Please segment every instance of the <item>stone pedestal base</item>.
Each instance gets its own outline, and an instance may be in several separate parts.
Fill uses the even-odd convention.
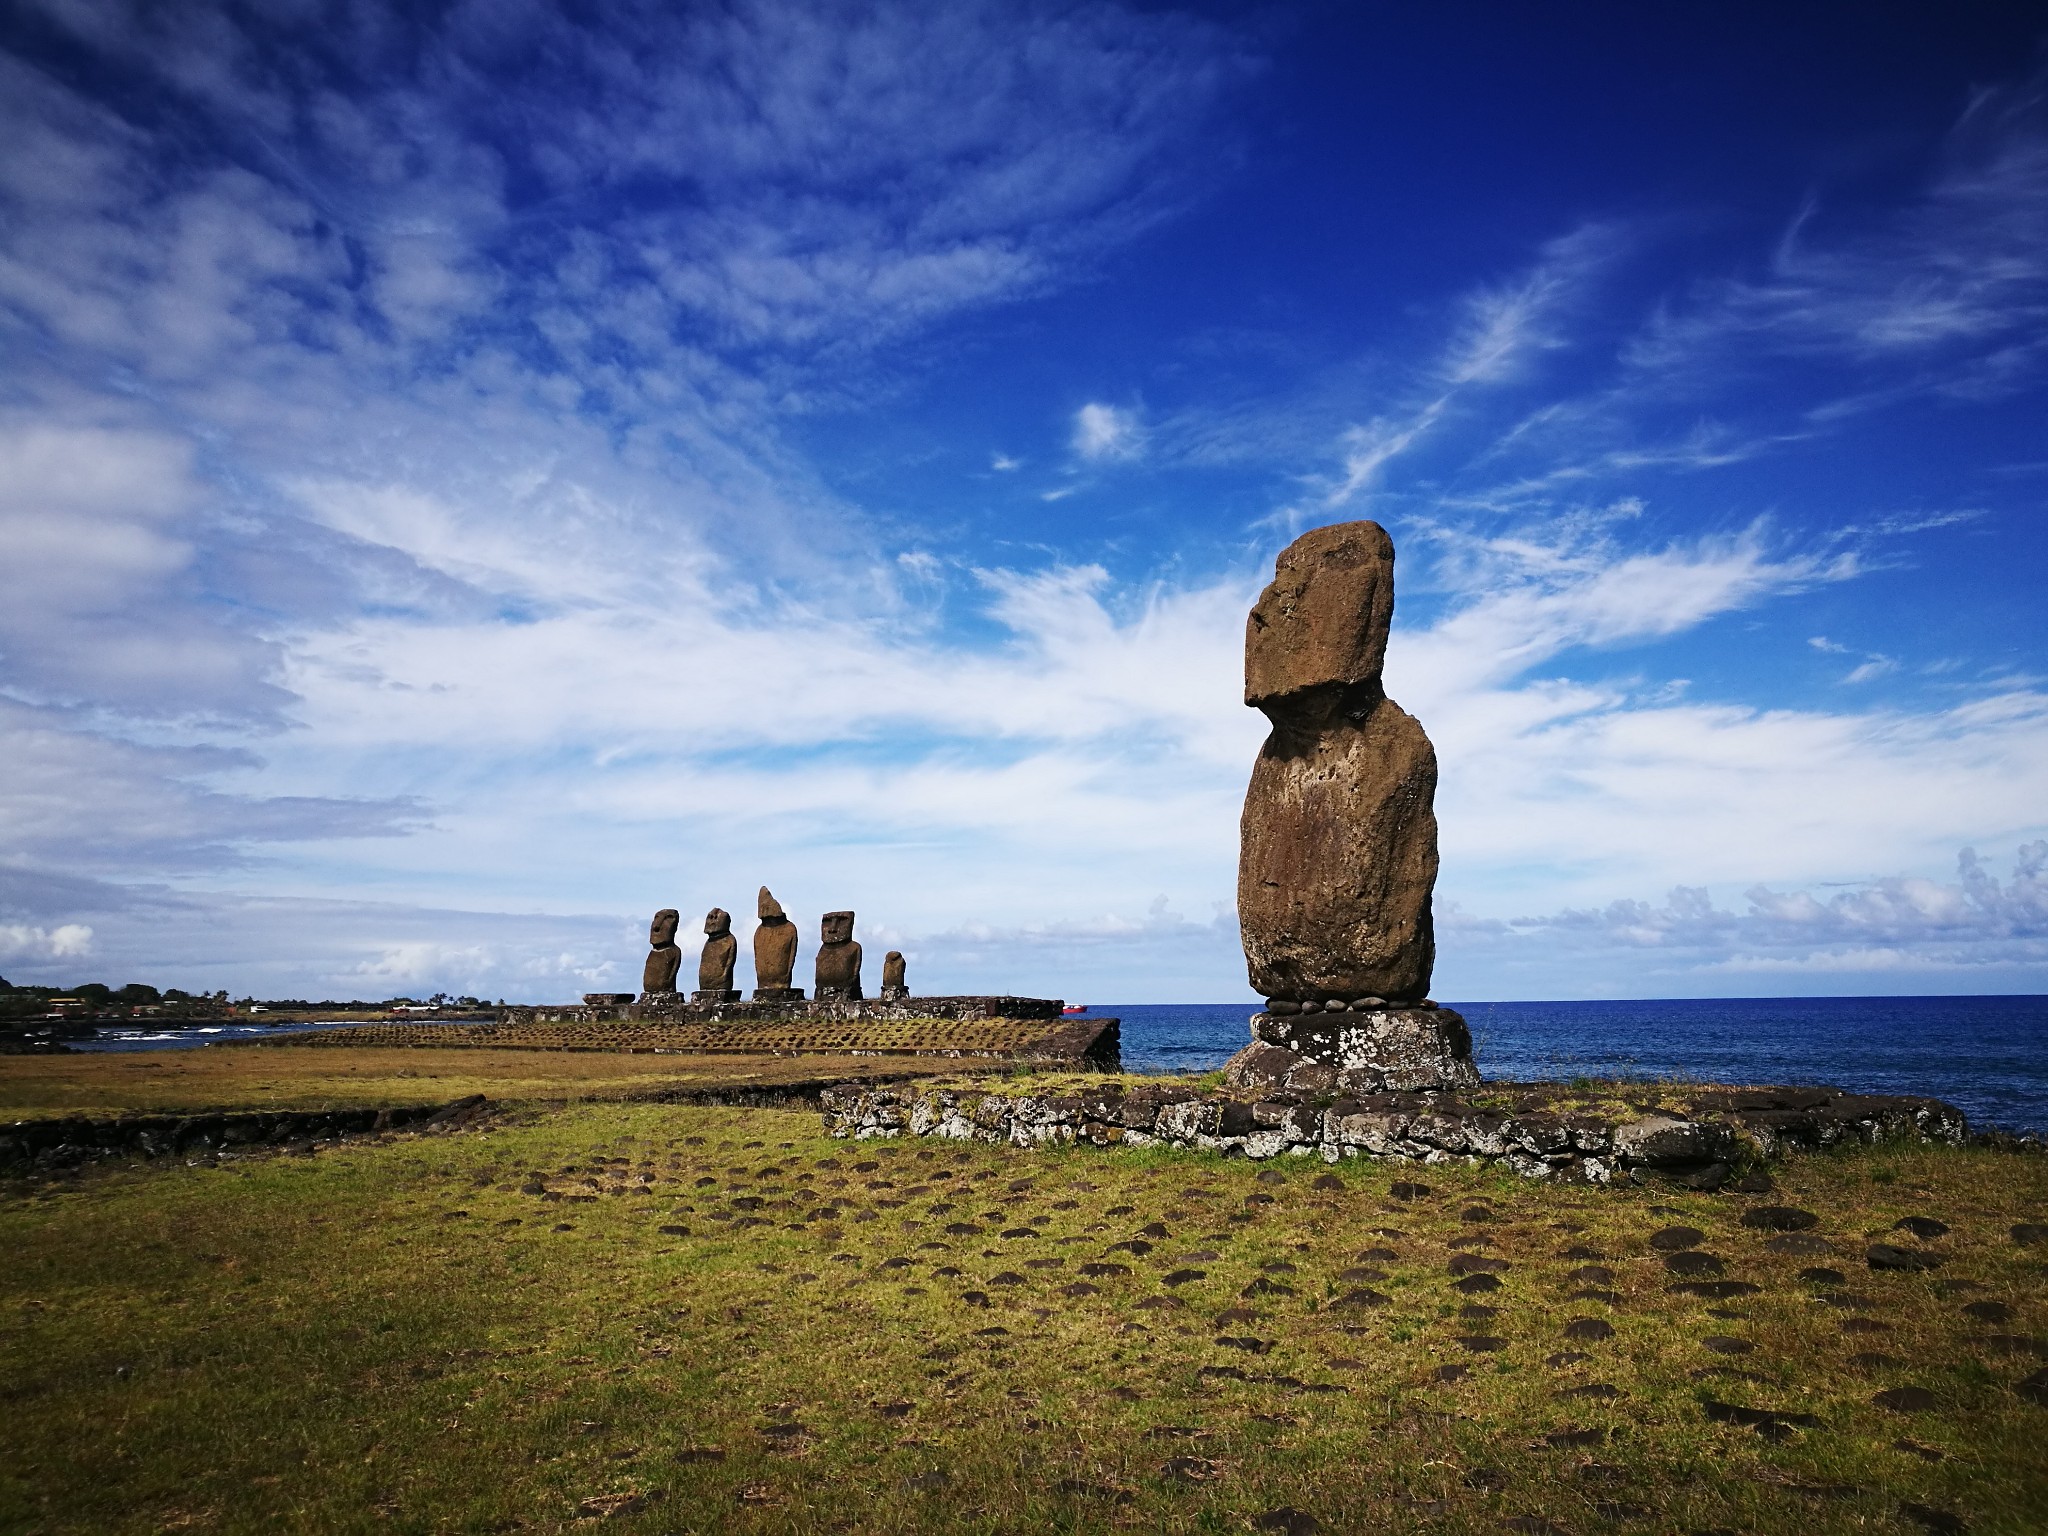
[[[1266,1093],[1278,1090],[1307,1095],[1470,1089],[1480,1082],[1464,1018],[1449,1009],[1390,1006],[1372,1011],[1279,1016],[1264,1012],[1251,1019],[1253,1043],[1235,1055],[1225,1069],[1230,1088]]]
[[[690,1001],[693,1006],[724,1005],[739,1002],[742,995],[740,991],[733,989],[701,989],[691,992]]]
[[[757,1002],[795,1002],[805,1000],[805,989],[793,987],[777,988],[762,987],[754,990],[753,1000]]]
[[[637,1002],[642,1005],[673,1006],[680,1004],[681,1000],[680,994],[674,991],[649,991],[638,995]],[[635,997],[630,994],[585,994],[585,1003],[594,1006],[608,1006],[634,1003]],[[600,1002],[601,998],[609,1001]]]
[[[880,991],[879,999],[884,1002],[900,1002],[908,999],[911,995],[907,986],[899,987],[884,986]]]
[[[815,994],[817,1001],[859,1001],[863,999],[863,992],[859,986],[843,987],[821,986],[816,989]]]

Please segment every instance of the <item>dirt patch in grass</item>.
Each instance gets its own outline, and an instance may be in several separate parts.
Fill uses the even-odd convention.
[[[1552,1187],[1466,1169],[1226,1160],[1199,1154],[833,1141],[810,1112],[589,1103],[519,1116],[482,1134],[15,1187],[0,1206],[0,1379],[8,1396],[9,1454],[0,1465],[0,1527],[58,1532],[342,1530],[921,1531],[1566,1530],[1919,1531],[1934,1511],[1982,1532],[2036,1531],[2048,1503],[2047,1410],[2026,1385],[2048,1366],[2047,1246],[2014,1239],[2048,1219],[2042,1161],[1970,1149],[1876,1149],[1799,1160],[1766,1198]],[[1751,1290],[1721,1298],[1682,1289],[1703,1252]],[[1866,1251],[1880,1242],[1941,1261],[1920,1269],[1870,1268]],[[1816,1217],[1793,1233],[1742,1217],[1764,1204]]]

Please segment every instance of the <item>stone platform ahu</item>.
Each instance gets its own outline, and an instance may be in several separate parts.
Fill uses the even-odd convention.
[[[706,914],[695,990],[680,991],[679,909],[663,907],[652,919],[641,993],[586,993],[579,1005],[507,1007],[491,1025],[369,1026],[321,1033],[318,1043],[743,1055],[895,1055],[1058,1066],[1084,1071],[1114,1071],[1120,1067],[1120,1020],[1077,1009],[1069,1017],[1061,1000],[1004,995],[916,996],[910,990],[904,953],[886,952],[879,998],[863,991],[863,948],[854,936],[856,912],[842,909],[821,915],[812,992],[795,985],[799,930],[766,885],[757,893],[757,926],[752,939],[756,987],[745,1001],[735,975],[740,948],[728,911],[714,906]]]
[[[1268,1003],[1252,1021],[1253,1042],[1229,1062],[1226,1079],[1233,1088],[1315,1095],[1470,1088],[1479,1082],[1465,1021],[1427,998],[1435,953],[1431,901],[1438,868],[1435,752],[1419,723],[1384,694],[1382,670],[1393,607],[1394,548],[1384,528],[1359,520],[1311,530],[1284,549],[1247,622],[1245,703],[1266,713],[1273,727],[1255,763],[1242,817],[1238,910],[1250,982]]]

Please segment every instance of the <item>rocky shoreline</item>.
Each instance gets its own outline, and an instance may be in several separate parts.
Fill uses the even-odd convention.
[[[1834,1088],[1663,1088],[1653,1085],[1611,1085],[1599,1100],[1564,1084],[1487,1084],[1483,1093],[1389,1092],[1334,1098],[1278,1093],[1253,1099],[1187,1087],[1109,1081],[1075,1091],[1033,1094],[1011,1085],[969,1089],[954,1085],[854,1086],[828,1090],[821,1099],[827,1130],[845,1138],[926,1136],[1017,1145],[1176,1146],[1260,1159],[1281,1156],[1384,1159],[1428,1165],[1455,1161],[1503,1168],[1523,1177],[1598,1184],[1656,1176],[1708,1191],[1749,1178],[1768,1186],[1760,1165],[1793,1153],[1893,1140],[1960,1146],[1970,1138],[1964,1115],[1952,1105],[1927,1097],[1858,1095]]]

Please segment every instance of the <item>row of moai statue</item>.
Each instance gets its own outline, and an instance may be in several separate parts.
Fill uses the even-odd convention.
[[[758,926],[753,941],[756,982],[754,1001],[789,1002],[805,1000],[804,989],[792,985],[798,946],[797,929],[765,885],[757,897]],[[820,948],[815,962],[814,997],[821,1001],[862,1000],[862,947],[852,936],[855,912],[841,911],[822,915]],[[742,994],[734,986],[738,946],[727,911],[715,907],[706,915],[697,989],[690,994],[691,1004],[712,1005],[738,1002]],[[676,938],[681,915],[674,909],[663,909],[654,915],[640,1001],[659,1003],[678,998],[677,984],[682,956]],[[908,997],[903,954],[892,950],[885,955],[881,999],[894,1002]]]

